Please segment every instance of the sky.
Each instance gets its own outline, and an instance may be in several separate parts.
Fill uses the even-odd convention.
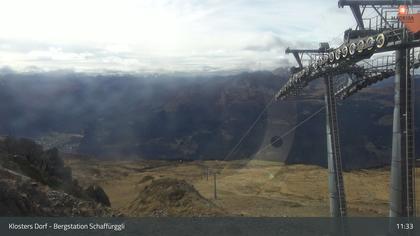
[[[350,9],[344,8],[338,9],[337,0],[191,0],[63,0],[1,0],[0,27],[0,66],[19,71],[44,70],[70,70],[86,72],[125,71],[126,72],[199,72],[271,70],[280,67],[289,66],[293,61],[293,57],[284,53],[285,47],[317,47],[319,42],[340,41],[343,31],[355,24]]]

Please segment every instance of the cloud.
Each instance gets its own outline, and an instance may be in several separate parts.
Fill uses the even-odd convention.
[[[285,1],[271,0],[262,1],[240,0],[225,1],[219,0],[177,0],[149,1],[128,0],[112,1],[90,0],[64,0],[59,2],[52,0],[26,1],[20,0],[6,0],[1,3],[4,10],[0,17],[0,65],[20,69],[35,67],[47,70],[60,69],[73,69],[77,71],[121,70],[126,71],[172,71],[233,70],[271,69],[282,65],[289,57],[283,54],[286,47],[317,47],[319,41],[326,41],[345,30],[352,20],[351,12],[343,10],[331,11],[332,7],[336,8],[336,3],[320,0]]]
[[[247,46],[244,48],[245,50],[258,51],[269,51],[273,50],[284,49],[289,45],[290,45],[290,42],[288,42],[275,35],[269,34],[271,35],[263,35],[260,40],[259,40],[252,45]]]

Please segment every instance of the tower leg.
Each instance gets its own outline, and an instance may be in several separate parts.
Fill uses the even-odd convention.
[[[414,179],[415,162],[414,153],[413,112],[412,91],[412,79],[409,72],[409,49],[401,49],[396,52],[395,94],[394,100],[393,127],[392,153],[391,170],[390,208],[390,217],[411,217],[415,216]]]
[[[330,209],[330,215],[333,217],[342,217],[347,215],[344,187],[342,172],[341,151],[340,152],[339,134],[337,120],[336,103],[336,99],[333,91],[332,76],[325,77],[326,91],[325,97],[326,113],[326,121],[327,143],[328,166],[329,176],[329,187]]]

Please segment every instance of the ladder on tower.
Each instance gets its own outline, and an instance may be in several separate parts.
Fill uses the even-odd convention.
[[[347,211],[345,197],[344,184],[342,170],[342,165],[340,145],[338,124],[337,113],[336,100],[332,81],[332,77],[326,77],[326,88],[327,104],[328,117],[327,117],[330,128],[331,135],[332,159],[333,168],[335,183],[335,187],[337,192],[339,211],[339,216],[343,217],[347,215]]]
[[[404,166],[402,169],[406,179],[404,182],[408,185],[403,187],[406,191],[405,195],[406,201],[405,207],[407,217],[411,217],[415,216],[416,211],[415,200],[415,156],[414,152],[413,115],[414,117],[413,108],[413,100],[412,102],[413,94],[413,78],[411,77],[409,69],[407,69],[411,67],[408,66],[405,72],[406,73],[405,80],[405,98],[404,105],[405,109],[404,120],[405,125],[404,129],[405,143],[405,153],[402,163]],[[407,52],[407,59],[406,63],[410,64],[412,54]]]

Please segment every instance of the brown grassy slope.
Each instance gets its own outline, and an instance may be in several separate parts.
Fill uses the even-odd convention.
[[[199,194],[224,210],[226,215],[263,216],[328,216],[329,210],[327,184],[327,170],[316,166],[300,165],[286,165],[277,162],[259,161],[239,161],[223,162],[219,161],[193,162],[184,163],[157,161],[86,161],[73,159],[66,162],[72,167],[74,175],[79,179],[82,185],[96,183],[102,186],[110,198],[112,206],[130,215],[130,205],[139,195],[151,180],[145,181],[146,175],[156,180],[164,178],[179,179],[193,185]],[[346,193],[350,216],[387,216],[388,212],[389,169],[373,169],[348,172],[344,174]],[[218,172],[217,179],[218,200],[213,199],[213,180],[211,175],[207,181],[205,174],[206,166],[212,171]],[[420,169],[417,168],[417,180],[420,176]],[[200,214],[204,215],[208,209],[203,209]],[[417,201],[418,211],[420,210],[420,202]],[[416,196],[420,195],[419,187]],[[147,211],[142,215],[148,215]]]
[[[189,184],[184,180],[180,180],[169,178],[160,178],[162,179],[146,181],[145,185],[142,191],[139,192],[137,198],[126,207],[126,211],[130,213],[129,215],[134,216],[191,216],[197,217],[204,216],[218,216],[225,215],[225,212],[210,201],[206,199],[190,184]]]

